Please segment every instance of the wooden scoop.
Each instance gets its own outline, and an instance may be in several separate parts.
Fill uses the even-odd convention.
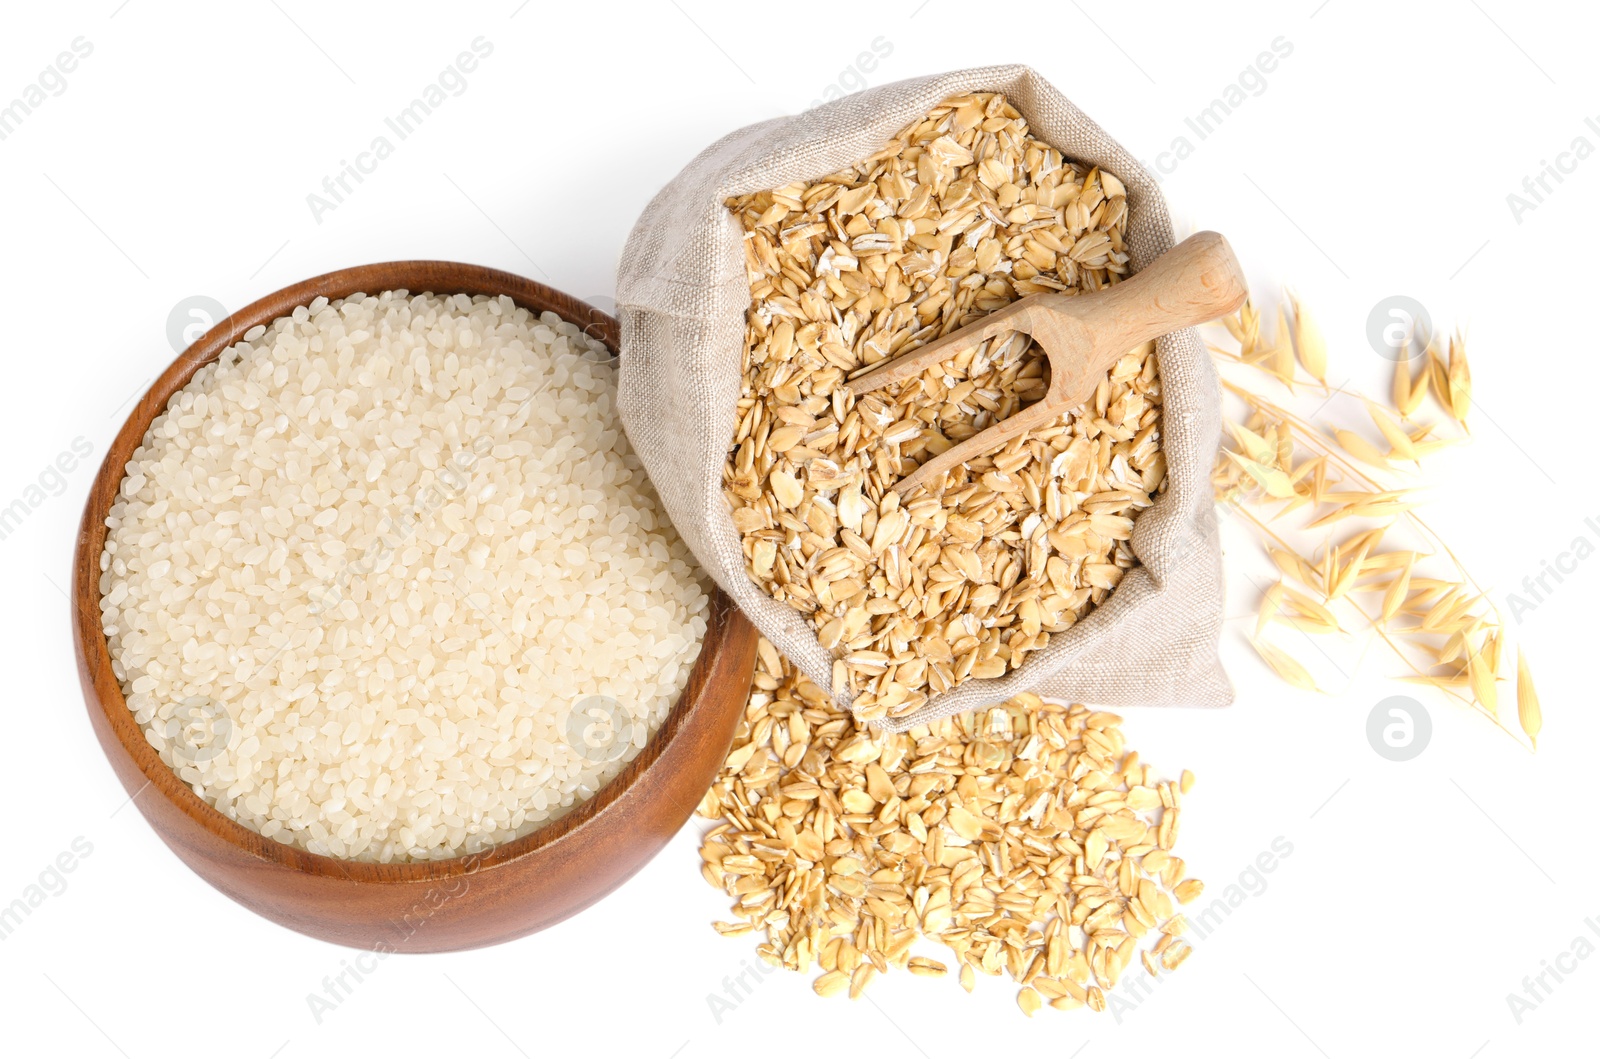
[[[960,352],[1005,331],[1027,333],[1042,347],[1052,369],[1049,388],[1045,397],[931,459],[893,487],[902,495],[975,457],[998,448],[1011,439],[1083,404],[1094,392],[1099,382],[1126,352],[1157,337],[1221,317],[1236,310],[1249,295],[1242,271],[1224,236],[1208,231],[1194,234],[1126,281],[1093,293],[1074,295],[1047,293],[1028,296],[912,352],[889,361],[847,382],[846,389],[856,396],[915,377]]]

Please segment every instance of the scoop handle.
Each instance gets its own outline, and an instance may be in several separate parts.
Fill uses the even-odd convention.
[[[1082,350],[1082,356],[1051,356],[1050,403],[1074,408],[1092,394],[1098,382],[1127,351],[1155,338],[1224,316],[1238,309],[1249,296],[1244,274],[1225,236],[1206,230],[1189,237],[1128,279],[1102,291],[1062,302],[1070,321],[1061,319],[1061,341],[1053,343],[1034,329],[1046,350]]]
[[[1083,404],[1123,354],[1157,337],[1233,313],[1249,297],[1243,271],[1224,236],[1207,230],[1191,236],[1127,280],[1096,292],[1074,296],[1050,293],[1030,296],[895,362],[880,367],[851,383],[859,394],[924,370],[956,349],[965,348],[1000,330],[1022,330],[1041,345],[1050,364],[1051,380],[1047,396],[1002,421],[934,456],[893,487],[904,495],[955,466],[992,450],[1021,434]]]

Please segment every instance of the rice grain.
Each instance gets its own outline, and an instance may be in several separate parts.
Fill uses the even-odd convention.
[[[268,837],[332,857],[380,861],[441,858],[477,852],[555,820],[598,790],[642,748],[685,684],[706,628],[708,597],[688,551],[672,530],[619,424],[608,351],[554,314],[535,315],[502,298],[393,293],[317,301],[250,333],[176,393],[148,429],[110,510],[100,586],[103,627],[130,710],[165,763],[221,812]]]

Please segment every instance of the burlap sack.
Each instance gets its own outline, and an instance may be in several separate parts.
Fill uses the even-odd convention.
[[[738,130],[703,151],[651,201],[629,236],[618,270],[617,299],[621,327],[619,406],[623,423],[674,524],[705,568],[769,640],[821,688],[830,688],[832,659],[802,615],[772,599],[747,576],[741,544],[720,485],[734,431],[749,292],[740,224],[723,205],[726,199],[836,172],[877,151],[891,136],[951,95],[978,90],[1004,92],[1040,136],[1075,161],[1102,166],[1124,180],[1128,205],[1127,244],[1136,270],[1175,244],[1171,220],[1157,185],[1130,154],[1030,68],[1013,64],[918,78],[869,89],[799,115],[776,118]],[[1220,430],[1219,391],[1213,366],[1194,330],[1167,336],[1157,346],[1164,396],[1163,434],[1170,479],[1167,492],[1136,520],[1132,546],[1140,560],[1107,601],[1003,678],[967,681],[908,716],[880,723],[893,731],[1029,691],[1099,705],[1227,705],[1233,693],[1216,655],[1222,604],[1220,553],[1209,478]],[[849,701],[846,689],[831,689],[841,703]]]

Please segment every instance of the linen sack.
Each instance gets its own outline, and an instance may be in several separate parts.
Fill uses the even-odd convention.
[[[722,472],[734,433],[750,294],[740,223],[723,204],[728,198],[834,174],[879,150],[893,135],[951,96],[972,91],[1001,91],[1028,122],[1031,132],[1080,164],[1101,166],[1124,181],[1129,212],[1125,241],[1136,271],[1175,244],[1171,218],[1156,183],[1128,152],[1032,69],[1009,64],[916,78],[862,91],[798,115],[775,118],[735,131],[704,150],[652,199],[629,235],[619,266],[616,306],[621,325],[619,408],[623,424],[675,527],[711,576],[780,652],[843,705],[849,689],[832,687],[832,658],[802,614],[774,600],[748,576],[741,541],[722,490]],[[1099,705],[1227,705],[1233,694],[1216,652],[1223,608],[1220,550],[1209,477],[1220,434],[1220,395],[1213,364],[1193,329],[1166,336],[1156,345],[1164,397],[1162,428],[1169,486],[1136,520],[1131,545],[1140,560],[1105,602],[1000,679],[969,679],[906,716],[874,722],[894,732],[1026,692]]]

